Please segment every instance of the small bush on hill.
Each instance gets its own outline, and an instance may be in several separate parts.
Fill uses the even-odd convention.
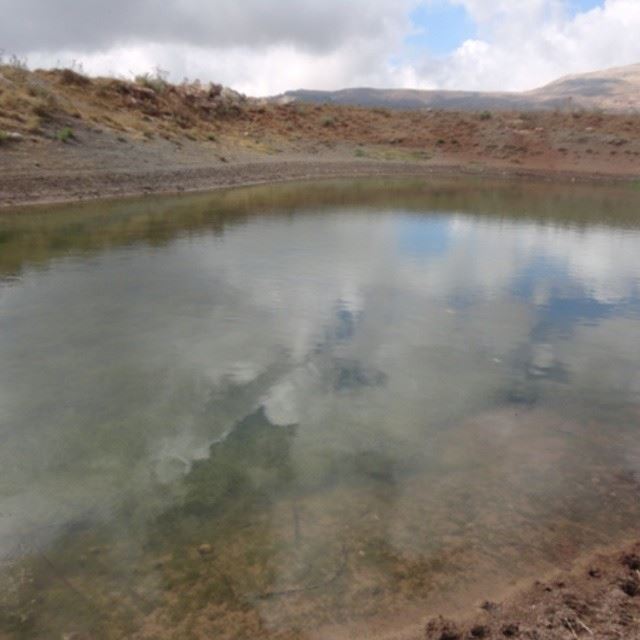
[[[61,71],[60,75],[60,79],[63,84],[79,86],[86,86],[91,84],[91,79],[84,75],[70,68],[66,68]]]
[[[51,119],[54,112],[58,107],[56,99],[53,95],[45,95],[41,96],[36,96],[32,102],[31,109],[32,113],[39,118],[44,119]]]
[[[163,93],[169,85],[167,80],[168,74],[166,71],[156,68],[152,74],[148,72],[135,77],[135,83],[148,88],[159,94]]]
[[[56,136],[59,141],[66,143],[76,138],[73,131],[70,127],[65,127],[59,131]]]
[[[30,96],[39,98],[48,99],[53,96],[52,92],[48,85],[43,81],[39,79],[35,78],[29,78],[26,86],[27,92]]]

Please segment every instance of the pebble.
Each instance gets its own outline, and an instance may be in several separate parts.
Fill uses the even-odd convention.
[[[12,141],[17,142],[21,141],[25,138],[24,137],[23,135],[17,132],[7,132],[5,135],[5,139],[8,141]]]

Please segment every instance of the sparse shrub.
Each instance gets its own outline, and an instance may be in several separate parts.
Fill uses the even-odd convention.
[[[65,127],[56,133],[56,138],[61,142],[66,143],[70,141],[75,139],[75,135],[73,131],[70,127]]]
[[[30,79],[27,86],[27,92],[30,96],[34,97],[43,98],[49,98],[53,95],[49,87],[42,81],[38,79]]]
[[[1,130],[0,131],[0,146],[7,142],[8,138],[8,135],[5,131]]]
[[[360,158],[366,156],[366,154],[365,150],[361,148],[357,148],[354,153],[355,156]]]
[[[186,107],[181,105],[174,107],[173,119],[178,126],[183,129],[188,129],[192,128],[196,126],[197,121],[193,113]]]
[[[489,120],[492,118],[492,114],[490,111],[486,111],[486,110],[482,112],[481,111],[479,118],[481,119],[479,120],[485,121]]]
[[[334,117],[330,116],[327,116],[322,119],[321,123],[323,127],[331,127],[335,126],[336,122]]]
[[[51,94],[46,94],[37,97],[33,102],[31,108],[33,114],[42,119],[50,119],[57,107],[57,103],[54,96]]]
[[[148,72],[135,77],[135,83],[148,88],[159,94],[164,92],[168,86],[168,72],[156,67],[152,74]]]
[[[9,66],[16,70],[27,71],[28,67],[26,58],[21,58],[15,54],[12,54],[9,59]]]
[[[70,68],[66,68],[61,71],[60,75],[60,79],[63,84],[79,86],[86,86],[91,84],[91,79],[84,75]]]

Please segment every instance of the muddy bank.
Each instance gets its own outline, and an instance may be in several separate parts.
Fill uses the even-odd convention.
[[[629,182],[638,179],[633,175],[616,174],[610,175],[602,172],[548,171],[532,168],[488,168],[480,170],[472,166],[449,164],[440,165],[408,162],[362,161],[331,159],[323,160],[299,158],[285,161],[255,161],[226,163],[207,166],[169,166],[165,169],[137,170],[106,170],[24,171],[16,174],[6,173],[0,176],[0,208],[31,204],[81,201],[105,198],[203,191],[232,187],[310,179],[408,176],[428,178],[432,176],[474,175],[490,178],[524,178],[548,181],[608,181]]]
[[[0,176],[0,208],[26,204],[79,201],[91,199],[152,194],[173,194],[183,192],[203,191],[226,187],[243,186],[293,180],[348,177],[411,175],[426,175],[436,171],[416,164],[400,164],[379,162],[319,161],[299,159],[287,161],[237,162],[204,166],[169,166],[165,169],[137,170],[96,170],[51,172],[25,171],[15,175],[7,174]]]
[[[537,581],[531,586],[500,603],[489,601],[479,603],[478,612],[461,619],[434,618],[427,623],[424,637],[428,640],[457,640],[479,638],[522,638],[540,640],[569,640],[578,638],[625,639],[640,638],[640,541],[619,549],[598,553],[577,564],[573,571],[559,573],[546,581]]]

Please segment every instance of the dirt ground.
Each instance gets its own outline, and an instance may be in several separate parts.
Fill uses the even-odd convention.
[[[580,564],[571,572],[558,573],[552,580],[539,581],[501,603],[485,602],[480,605],[478,613],[460,621],[435,618],[427,624],[424,637],[428,640],[457,640],[479,638],[524,638],[534,640],[567,640],[579,638],[610,639],[640,639],[640,543],[636,543],[621,551],[601,553]]]

